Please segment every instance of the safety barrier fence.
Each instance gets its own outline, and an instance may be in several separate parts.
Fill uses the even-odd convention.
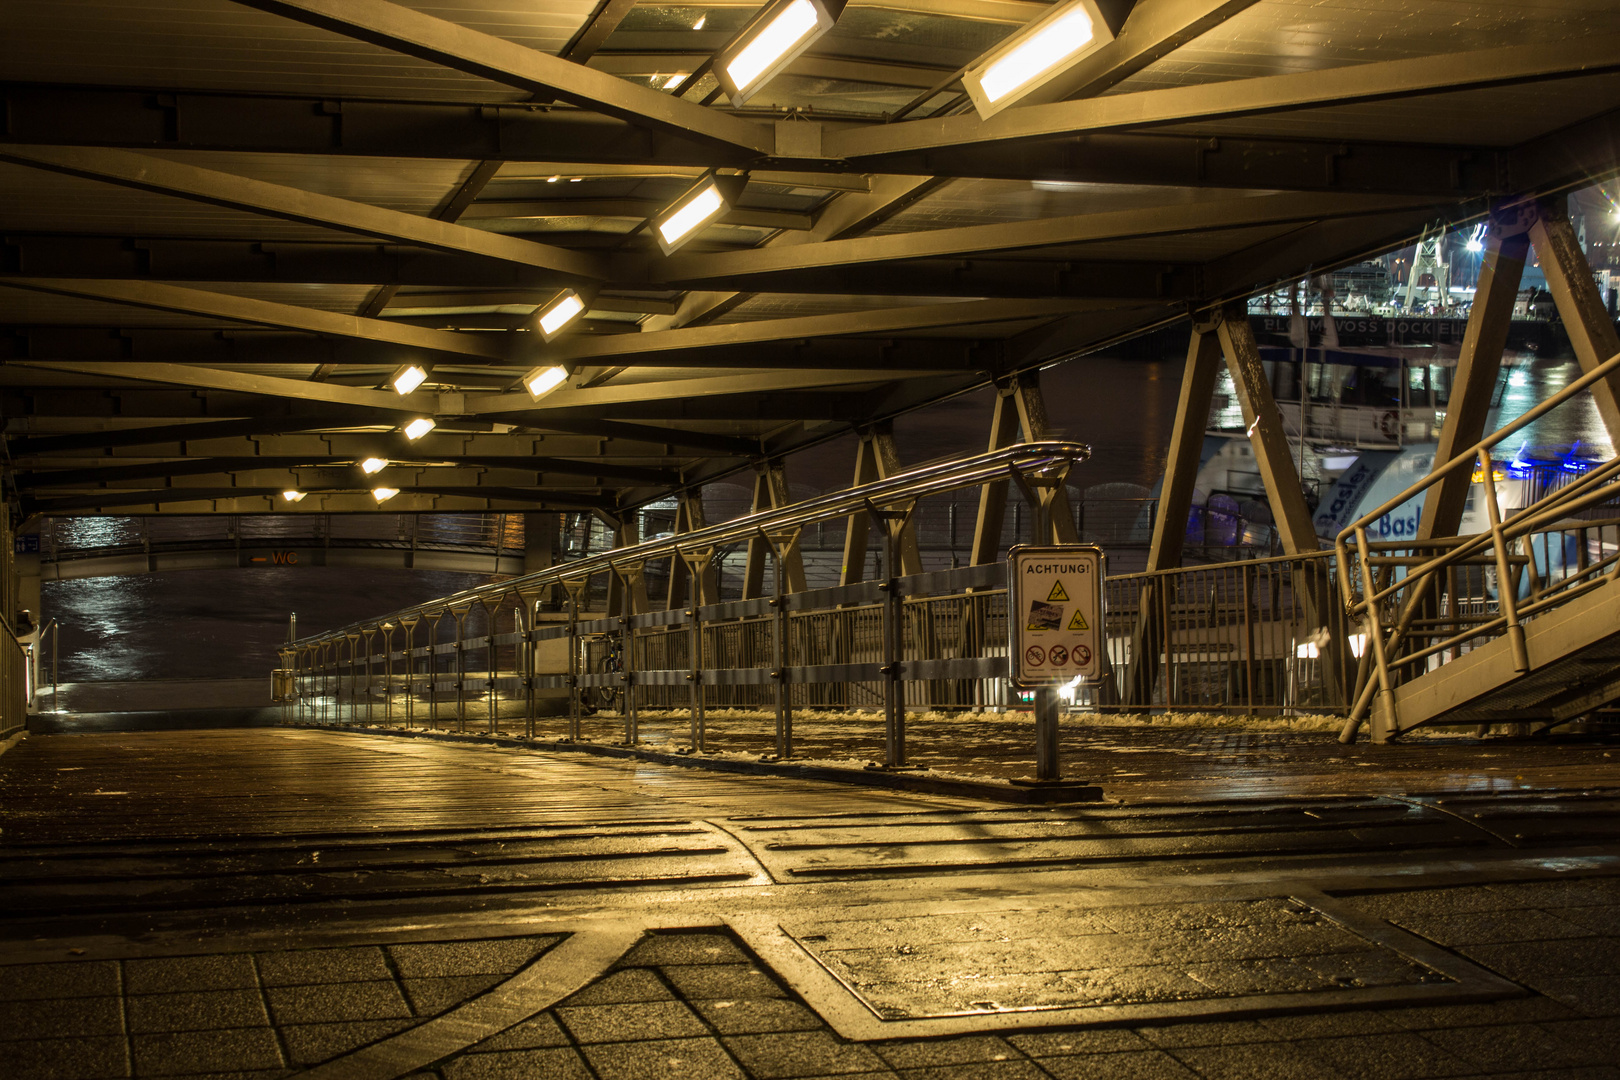
[[[28,706],[32,689],[32,673],[27,652],[14,633],[9,622],[0,622],[0,741],[8,738],[26,727]]]
[[[1358,670],[1352,707],[1340,738],[1351,742],[1363,721],[1374,715],[1376,737],[1388,737],[1428,719],[1396,717],[1393,690],[1492,640],[1506,637],[1517,673],[1530,670],[1523,625],[1540,614],[1620,578],[1620,546],[1615,546],[1614,504],[1620,496],[1620,457],[1609,460],[1518,510],[1505,514],[1498,498],[1492,449],[1620,368],[1617,354],[1475,445],[1434,468],[1429,475],[1347,526],[1336,539],[1335,559],[1344,609],[1361,627],[1369,646]],[[1445,478],[1478,469],[1489,528],[1474,535],[1415,543],[1373,543],[1367,529],[1382,517],[1422,495]]]
[[[1016,482],[1039,514],[1072,465],[1090,454],[1083,444],[1042,441],[932,467],[719,525],[619,549],[295,642],[281,652],[286,716],[318,723],[377,717],[376,679],[383,678],[382,716],[393,718],[395,689],[405,690],[404,720],[414,724],[418,696],[427,693],[425,722],[435,725],[444,710],[464,730],[470,705],[478,702],[493,731],[503,705],[521,711],[525,736],[534,736],[538,697],[565,700],[571,737],[578,739],[581,709],[592,695],[609,697],[623,714],[625,742],[638,742],[638,713],[645,708],[689,708],[694,749],[705,750],[704,709],[726,704],[774,707],[778,755],[792,755],[794,709],[805,707],[882,707],[885,721],[886,765],[905,765],[904,714],[907,704],[949,708],[1006,702],[1007,638],[1004,564],[998,563],[901,576],[898,550],[920,498],[992,482]],[[754,540],[770,555],[775,587],[769,596],[586,619],[580,603],[594,575],[617,577],[623,595],[634,595],[649,561],[680,559],[694,582],[702,582],[720,546]],[[796,592],[786,590],[786,562],[809,525],[854,514],[880,522],[884,536],[884,579]],[[539,602],[559,588],[568,595],[567,614],[543,626]],[[473,611],[482,610],[483,635],[468,634]],[[511,632],[500,633],[501,614],[511,612]],[[438,640],[447,620],[456,640]]]

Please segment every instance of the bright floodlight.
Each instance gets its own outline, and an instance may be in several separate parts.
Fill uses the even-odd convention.
[[[405,425],[403,430],[408,440],[416,440],[434,429],[436,424],[432,418],[422,417],[411,420]]]
[[[372,489],[372,495],[379,504],[386,501],[399,493],[398,489],[382,486]]]
[[[845,0],[778,0],[771,4],[717,55],[717,78],[735,106],[742,104],[823,34],[831,29],[844,6]]]
[[[292,503],[296,503],[302,500],[306,494],[308,494],[293,488],[282,491],[281,496],[284,500]]]
[[[363,472],[368,475],[374,474],[387,467],[389,463],[386,459],[375,457],[371,457],[364,459],[361,463],[361,467]]]
[[[566,380],[568,373],[561,365],[535,369],[524,376],[524,384],[531,396],[537,400],[558,387]]]
[[[538,315],[538,325],[544,339],[549,342],[569,324],[583,313],[585,306],[583,299],[573,290],[569,289],[561,294],[548,305],[540,309]]]
[[[981,116],[987,117],[1012,104],[1084,56],[1114,38],[1093,0],[1073,0],[1040,19],[1004,44],[963,76],[963,83]]]
[[[701,230],[724,214],[740,195],[746,184],[746,176],[719,176],[710,174],[704,177],[653,219],[654,233],[664,253],[671,254],[697,235]]]
[[[1484,244],[1478,239],[1469,239],[1466,243],[1466,248],[1468,252],[1475,253],[1482,252],[1484,248]]]
[[[407,364],[398,369],[390,378],[390,385],[401,395],[409,394],[423,384],[428,377],[428,372],[422,366],[415,364]]]

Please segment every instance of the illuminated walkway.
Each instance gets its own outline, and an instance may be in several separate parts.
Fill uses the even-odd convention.
[[[1128,802],[1035,808],[585,756],[294,728],[32,736],[1,757],[0,1038],[8,1077],[194,1076],[471,1077],[1142,1077],[1606,1075],[1620,1044],[1620,867],[1615,841],[1620,771],[1598,746],[1546,753],[1539,766],[1472,793],[1441,794],[1444,760],[1366,753],[1340,794],[1254,790],[1192,800],[1150,768],[1118,783]],[[1380,794],[1404,769],[1428,794]],[[1242,758],[1237,742],[1202,759]]]

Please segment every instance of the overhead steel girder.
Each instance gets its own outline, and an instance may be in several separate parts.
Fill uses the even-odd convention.
[[[0,283],[8,276],[139,279],[175,281],[266,282],[515,289],[547,295],[564,286],[580,284],[578,276],[474,255],[383,243],[279,241],[12,233],[0,238]]]
[[[471,203],[461,220],[490,220],[538,219],[580,216],[652,219],[662,212],[666,204],[660,200],[625,198],[536,199],[488,199]],[[714,220],[719,224],[774,229],[807,230],[813,227],[816,219],[812,213],[733,206]]]
[[[616,368],[656,367],[734,368],[740,370],[814,371],[820,369],[866,370],[915,373],[929,371],[996,372],[1004,365],[1005,351],[1001,340],[972,337],[818,337],[742,343],[672,351],[623,354],[600,358]]]
[[[153,382],[191,389],[221,390],[374,409],[384,415],[432,415],[437,411],[438,395],[420,391],[407,395],[306,380],[251,374],[192,365],[130,362],[76,362],[24,361],[17,365],[32,369],[140,382]]]
[[[774,129],[588,68],[385,0],[236,0],[242,4],[499,83],[565,101],[636,124],[668,130],[709,143],[770,155],[775,147]]]
[[[367,491],[354,485],[338,489],[314,489],[309,495],[353,495],[359,505],[343,508],[343,513],[369,509],[390,513],[417,511],[519,508],[526,509],[584,509],[612,511],[618,508],[617,500],[608,496],[534,489],[439,487],[405,490],[384,504],[376,504]],[[331,507],[287,505],[280,499],[281,487],[221,487],[217,488],[169,488],[139,491],[106,491],[93,494],[47,499],[23,498],[22,507],[25,515],[71,515],[90,511],[197,502],[217,503],[223,500],[264,499],[264,511],[273,508],[278,513],[329,512]],[[441,505],[439,500],[454,500],[451,505]]]
[[[1509,155],[1507,170],[1513,182],[1511,191],[1521,194],[1545,194],[1557,188],[1586,185],[1601,177],[1611,176],[1620,170],[1620,110],[1613,110],[1517,146]]]
[[[657,362],[663,354],[758,343],[969,325],[1064,316],[1103,303],[1069,300],[989,300],[865,310],[844,313],[761,320],[598,337],[575,336],[547,348],[546,359],[552,362],[621,360],[640,357],[644,362]]]
[[[334,338],[305,333],[247,328],[240,330],[176,329],[141,327],[123,328],[14,325],[0,328],[0,360],[69,360],[102,361],[123,360],[207,364],[350,364],[392,369],[399,363],[399,345],[381,341]]]
[[[1620,41],[1610,35],[1346,66],[1316,71],[1217,82],[1008,109],[985,121],[972,114],[828,132],[822,148],[828,156],[852,159],[941,147],[997,143],[1089,132],[1213,120],[1529,82],[1620,70]]]
[[[679,169],[747,165],[750,159],[592,114],[513,106],[361,101],[0,84],[5,138],[16,144],[30,144],[505,161]],[[1503,150],[1482,147],[1222,136],[1218,138],[1151,132],[1105,131],[981,147],[971,144],[875,154],[852,160],[816,159],[799,163],[807,169],[950,177],[968,177],[1269,190],[1328,190],[1397,193],[1490,193],[1509,189]],[[462,279],[419,281],[371,275],[342,280],[402,284],[451,283]],[[297,245],[273,245],[280,261],[295,257]],[[480,268],[481,277],[502,271],[497,263]],[[412,274],[409,262],[389,273]]]
[[[0,279],[0,287],[10,287],[204,317],[380,342],[412,349],[492,360],[505,360],[509,355],[509,344],[505,334],[491,337],[417,327],[381,319],[374,319],[150,281],[13,277]]]
[[[200,457],[122,465],[103,464],[92,468],[41,468],[50,461],[25,461],[15,465],[14,481],[20,489],[106,484],[116,484],[120,481],[272,470],[316,468],[354,461],[355,455],[308,455],[300,456]],[[646,484],[676,485],[681,481],[678,471],[547,458],[424,455],[419,452],[403,462],[392,462],[391,467],[414,470],[482,468],[537,477],[550,474]],[[431,460],[429,465],[406,464],[413,458]]]
[[[302,416],[283,418],[246,418],[178,425],[168,425],[46,435],[9,436],[6,441],[6,450],[13,460],[35,455],[165,444],[182,444],[189,441],[316,431],[375,422],[376,416],[363,413],[335,413],[330,416]]]
[[[1396,212],[1434,204],[1432,199],[1353,195],[1281,194],[1205,201],[1009,223],[889,234],[783,247],[765,247],[731,252],[678,255],[648,265],[648,273],[669,286],[726,279],[734,280],[783,271],[958,256],[1256,226],[1279,225],[1312,219]]]
[[[449,222],[128,151],[100,148],[0,145],[0,160],[22,165],[297,222],[483,257],[590,279],[603,278],[601,261],[589,254],[463,226]]]

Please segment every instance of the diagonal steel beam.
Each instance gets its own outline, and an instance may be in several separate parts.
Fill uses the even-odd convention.
[[[544,269],[596,279],[606,276],[602,262],[587,254],[305,190],[123,150],[0,144],[0,160],[283,219]]]
[[[555,390],[537,402],[527,394],[467,395],[466,405],[469,415],[491,416],[514,412],[544,412],[671,400],[690,402],[707,398],[881,383],[891,381],[964,374],[959,370],[892,370],[864,368],[777,372],[766,374],[694,378]]]
[[[367,389],[179,364],[124,362],[72,362],[16,361],[13,366],[51,371],[271,396],[370,408],[391,414],[430,415],[434,413],[437,395],[418,393],[402,396],[392,392]]]
[[[746,344],[843,335],[874,334],[903,330],[966,325],[1067,315],[1089,308],[1116,306],[1106,301],[1044,300],[989,300],[912,306],[869,311],[763,320],[591,338],[575,337],[544,352],[546,362],[558,362],[642,356],[657,362],[654,354]]]
[[[197,316],[221,318],[241,322],[398,345],[413,349],[493,360],[506,360],[509,351],[505,337],[488,339],[481,336],[419,327],[394,321],[367,318],[150,281],[135,281],[15,277],[4,279],[3,286]]]
[[[99,465],[93,468],[41,468],[36,465],[18,467],[15,482],[20,489],[108,484],[124,481],[197,476],[278,469],[325,468],[354,463],[354,455],[316,454],[298,456],[198,457],[120,465]],[[673,470],[552,458],[508,457],[464,457],[429,454],[424,457],[432,464],[417,464],[413,458],[390,459],[390,468],[425,471],[472,467],[530,474],[553,474],[652,484],[677,484],[681,477]]]
[[[828,156],[858,161],[863,157],[939,147],[1006,142],[1095,131],[1212,120],[1503,85],[1620,71],[1620,37],[1595,37],[1347,66],[1323,70],[1202,84],[1009,109],[986,121],[967,115],[829,132],[823,146]]]
[[[363,413],[336,412],[329,416],[310,416],[275,418],[261,417],[151,426],[51,435],[35,435],[9,438],[5,446],[12,458],[66,452],[181,443],[197,440],[316,431],[375,423],[376,416]]]
[[[235,0],[241,4],[509,86],[513,86],[642,125],[668,130],[729,147],[740,147],[766,156],[775,152],[774,130],[520,45],[383,0]]]
[[[855,238],[787,247],[675,256],[650,268],[669,284],[728,278],[733,279],[788,270],[954,256],[1262,225],[1274,225],[1325,218],[1385,213],[1433,205],[1434,199],[1414,196],[1288,194],[1222,199],[1066,217]]]

